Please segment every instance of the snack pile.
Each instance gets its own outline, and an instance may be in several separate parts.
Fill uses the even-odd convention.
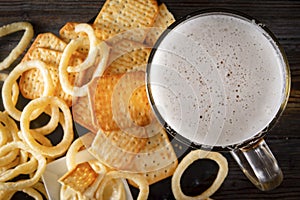
[[[125,190],[122,180],[126,179],[131,186],[139,188],[140,192],[137,199],[147,199],[149,194],[149,186],[171,176],[173,193],[176,199],[207,199],[220,187],[228,172],[226,159],[218,153],[200,151],[193,151],[189,157],[178,164],[177,156],[165,130],[155,118],[148,101],[145,84],[145,73],[148,57],[153,46],[162,32],[176,20],[164,4],[159,5],[155,0],[107,0],[93,23],[67,22],[59,31],[59,37],[50,32],[37,35],[19,64],[8,74],[3,73],[25,50],[34,36],[32,26],[26,22],[18,22],[0,27],[0,37],[17,31],[24,30],[22,39],[9,56],[0,63],[0,78],[3,82],[2,99],[5,110],[0,113],[0,199],[11,199],[16,192],[21,191],[37,199],[49,198],[43,184],[41,178],[47,164],[65,156],[68,172],[58,180],[61,185],[60,199],[126,199]],[[197,159],[206,158],[215,160],[219,166],[219,173],[215,182],[207,191],[195,197],[188,197],[180,191],[180,178],[184,170]],[[93,160],[80,163],[76,162],[76,155],[84,149],[94,156]],[[73,122],[79,124],[88,131],[75,139]],[[21,110],[17,105],[20,95],[31,101]],[[42,115],[47,115],[49,119],[41,124],[35,125]],[[54,144],[48,136],[60,138],[59,142]]]

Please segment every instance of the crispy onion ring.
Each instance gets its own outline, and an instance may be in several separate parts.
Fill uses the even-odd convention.
[[[44,89],[43,96],[52,96],[54,92],[54,89],[52,80],[48,69],[45,63],[44,63],[40,61],[36,60],[34,61],[30,61],[21,63],[14,68],[14,69],[9,75],[5,81],[3,85],[2,92],[3,103],[4,107],[9,114],[11,116],[16,120],[20,121],[20,119],[22,112],[17,109],[14,104],[14,101],[12,97],[12,87],[22,73],[28,70],[35,68],[39,69],[44,79]]]
[[[21,190],[7,191],[0,191],[0,199],[11,199],[16,192],[20,191],[27,194],[32,197],[36,200],[43,200],[43,196],[40,194],[43,194],[48,200],[48,197],[45,189],[42,183],[38,182],[38,183],[31,187],[22,189]]]
[[[146,200],[149,194],[149,186],[145,178],[140,175],[137,174],[127,173],[119,171],[111,171],[109,172],[108,172],[102,181],[97,192],[96,197],[98,199],[102,199],[102,195],[104,194],[105,185],[106,186],[108,182],[109,182],[113,179],[119,179],[123,178],[132,180],[136,185],[138,185],[140,191],[138,196],[137,199],[138,200]]]
[[[22,180],[16,181],[18,182],[3,181],[1,180],[7,178],[8,175],[4,176],[6,177],[1,177],[0,186],[0,190],[21,190],[25,188],[30,187],[38,182],[42,174],[45,170],[46,166],[46,161],[44,157],[39,153],[31,149],[26,145],[22,142],[11,142],[2,147],[0,147],[0,157],[15,149],[18,149],[23,150],[31,154],[33,158],[37,163],[37,167],[35,168],[30,167],[32,166],[28,166],[29,170],[28,168],[29,173],[36,172],[28,179]],[[17,169],[17,167],[16,166],[16,171],[21,171],[25,169],[22,166],[21,169]],[[16,175],[12,172],[7,172],[12,174]]]
[[[66,152],[73,140],[74,135],[73,134],[73,129],[72,118],[71,113],[68,106],[64,101],[57,97],[40,97],[40,98],[32,100],[24,109],[21,117],[20,124],[22,135],[22,137],[27,144],[34,150],[39,152],[43,155],[49,157],[57,157],[62,155]],[[39,144],[35,139],[32,134],[32,130],[30,128],[30,117],[33,112],[37,109],[44,108],[49,105],[54,105],[59,107],[62,112],[60,116],[60,123],[64,131],[63,139],[55,146],[51,146],[51,147]]]
[[[84,62],[79,65],[75,66],[68,66],[68,64],[73,52],[83,43],[83,39],[81,38],[73,40],[66,46],[63,52],[62,57],[59,64],[59,79],[61,80],[61,84],[62,88],[65,93],[70,95],[74,95],[73,89],[76,89],[76,96],[83,96],[87,95],[87,87],[90,82],[80,87],[73,86],[68,80],[68,72],[80,72],[94,66],[97,61],[96,60],[100,58],[98,65],[94,73],[93,72],[93,77],[100,76],[102,75],[106,67],[106,64],[108,60],[110,50],[107,44],[104,42],[99,43],[91,26],[86,24],[79,24],[74,28],[79,32],[86,32],[89,38],[90,42],[90,49],[87,57]]]
[[[58,107],[53,105],[49,105],[49,106],[42,110],[42,109],[37,112],[33,113],[36,115],[34,116],[38,116],[42,114],[42,112],[44,112],[51,117],[48,123],[42,127],[33,129],[33,132],[37,133],[35,134],[47,135],[51,133],[55,130],[58,125],[59,121],[59,111]],[[33,118],[32,116],[31,118]]]
[[[97,52],[98,51],[96,47],[97,46],[99,42],[92,27],[91,26],[87,24],[82,23],[75,26],[75,32],[85,32],[88,36],[90,45],[88,55],[84,62],[74,67],[69,66],[67,69],[68,72],[79,72],[84,70],[92,66],[96,60]]]
[[[12,33],[23,30],[25,31],[21,39],[18,44],[10,53],[0,64],[0,70],[2,70],[8,68],[21,54],[26,48],[29,44],[34,34],[33,28],[31,24],[27,22],[17,22],[10,24],[0,27],[0,37],[11,34]]]
[[[179,164],[173,175],[172,180],[172,191],[176,199],[194,199],[196,200],[207,199],[214,193],[216,192],[221,185],[225,179],[228,173],[228,164],[226,158],[221,155],[220,153],[214,152],[209,152],[201,150],[196,150],[192,151],[186,156],[183,159]],[[201,194],[200,195],[191,197],[192,196],[187,196],[182,192],[180,184],[180,180],[183,173],[187,168],[190,164],[199,159],[210,159],[216,162],[219,166],[219,170],[216,178],[211,186],[205,191]]]
[[[67,151],[66,158],[66,163],[68,170],[71,170],[76,167],[77,163],[76,162],[76,155],[84,145],[81,139],[79,138],[77,138],[70,146],[69,150]]]
[[[0,178],[0,182],[5,182],[10,180],[16,177],[21,174],[30,174],[34,172],[36,170],[37,166],[37,160],[33,157],[31,157],[29,161],[24,163],[20,164],[13,169],[9,169],[3,173],[2,173]]]
[[[5,132],[10,134],[6,134],[7,142],[15,141],[19,141],[18,132],[19,130],[17,125],[14,120],[9,117],[7,113],[4,112],[0,112],[0,122],[3,126],[2,127],[7,131]]]

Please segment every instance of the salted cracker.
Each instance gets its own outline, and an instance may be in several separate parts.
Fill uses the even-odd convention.
[[[142,42],[145,37],[146,32],[144,28],[151,27],[153,24],[158,12],[158,6],[156,0],[107,0],[104,4],[101,10],[97,16],[94,22],[94,26],[96,33],[97,37],[102,40],[106,40],[117,35],[134,29],[134,31],[131,31],[130,34],[121,36],[129,39]]]
[[[69,171],[59,179],[59,182],[63,185],[67,186],[80,193],[81,194],[82,194],[97,180],[98,174],[90,165],[88,162],[82,162],[84,163],[79,163],[74,169]]]

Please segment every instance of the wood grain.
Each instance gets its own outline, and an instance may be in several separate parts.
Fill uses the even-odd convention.
[[[199,9],[214,8],[224,8],[237,10],[245,13],[257,19],[264,24],[275,34],[286,53],[290,66],[292,77],[292,88],[290,98],[286,109],[276,126],[270,132],[266,139],[275,156],[279,162],[284,174],[284,181],[277,189],[269,192],[261,192],[252,185],[242,173],[229,154],[225,154],[229,162],[230,171],[228,176],[221,188],[214,194],[212,198],[217,199],[257,199],[289,199],[287,200],[299,199],[300,195],[300,86],[300,1],[270,0],[255,0],[251,1],[225,0],[221,1],[211,0],[159,0],[165,3],[177,19]],[[67,21],[82,22],[86,22],[93,18],[98,12],[103,4],[104,0],[74,1],[70,0],[62,1],[58,0],[44,1],[37,0],[23,1],[9,0],[11,1],[0,1],[0,26],[9,23],[19,21],[28,21],[32,23],[36,34],[43,32],[52,32],[58,35],[58,31]],[[0,39],[0,59],[3,59],[16,44],[21,34],[15,34]],[[165,195],[158,195],[153,194],[149,199],[173,199],[167,187]],[[25,199],[20,195],[15,195],[14,199]]]

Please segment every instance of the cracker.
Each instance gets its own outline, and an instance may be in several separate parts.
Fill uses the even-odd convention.
[[[175,22],[175,19],[173,15],[168,9],[166,5],[162,3],[159,7],[159,12],[157,17],[153,25],[154,28],[149,31],[145,40],[145,43],[151,46],[153,46],[157,40],[164,30],[174,22]]]
[[[119,130],[119,128],[115,121],[113,119],[112,107],[111,100],[113,92],[113,89],[122,76],[124,74],[116,74],[118,75],[108,76],[102,76],[102,77],[98,79],[96,89],[95,87],[91,87],[90,86],[89,91],[91,95],[92,107],[92,113],[94,113],[95,117],[95,124],[96,124],[102,129],[106,131],[117,130]]]
[[[111,52],[110,56],[109,61],[108,60],[109,65],[104,73],[104,74],[108,74],[123,73],[131,71],[145,71],[149,55],[150,55],[151,49],[140,43],[128,40],[121,40],[113,46]]]
[[[29,50],[29,52],[31,48],[33,49],[37,47],[41,47],[50,49],[52,50],[63,51],[67,44],[62,40],[52,33],[41,33],[43,34],[39,34],[34,41]]]
[[[93,95],[90,96],[93,100],[92,104],[93,106],[92,111],[95,115],[95,123],[102,129],[106,131],[120,130],[121,129],[129,131],[130,128],[138,128],[142,126],[148,125],[151,121],[152,117],[152,111],[149,105],[146,97],[146,93],[144,88],[145,73],[141,71],[136,71],[124,74],[104,75],[98,79],[97,86],[91,88]],[[143,87],[141,90],[137,88]]]
[[[177,157],[171,144],[168,138],[168,136],[162,126],[154,136],[147,138],[146,144],[137,155],[133,161],[131,165],[132,165],[132,169],[136,170],[140,175],[144,176],[149,184],[153,184],[170,176],[173,174],[178,164]],[[129,183],[136,187],[136,186],[133,182],[129,181]]]
[[[66,94],[62,89],[59,81],[58,74],[58,66],[61,58],[62,52],[45,48],[35,47],[37,48],[32,48],[27,52],[22,61],[23,62],[31,60],[39,60],[45,62],[49,68],[50,73],[52,78],[55,89],[54,95],[60,97],[65,100],[69,107],[72,103],[72,96]],[[41,75],[38,70],[30,70],[24,73],[23,73],[21,78],[19,82],[20,90],[24,97],[30,99],[34,99],[40,97],[44,91],[44,87]],[[77,54],[70,60],[70,65],[76,65],[84,60],[83,56]],[[74,84],[76,80],[76,73],[69,73],[68,77],[70,82]]]
[[[80,193],[83,194],[85,190],[87,190],[96,180],[98,176],[98,173],[93,170],[93,169],[88,162],[85,162],[78,164],[74,169],[68,172],[62,177],[59,180],[60,183],[71,188]]]
[[[101,132],[99,131],[96,135],[90,148],[88,149],[91,154],[103,163],[112,168],[120,170],[132,171],[131,165],[132,161],[138,152],[143,148],[146,143],[146,138],[135,137],[123,131],[119,130],[120,131],[109,131]]]
[[[94,22],[94,26],[96,33],[97,37],[102,40],[107,40],[107,39],[130,30],[136,29],[136,30],[125,36],[133,40],[142,42],[145,37],[146,32],[140,29],[151,27],[153,24],[158,12],[158,6],[156,1],[154,0],[107,0],[103,6],[101,10],[97,16]],[[142,31],[137,31],[138,28]]]

